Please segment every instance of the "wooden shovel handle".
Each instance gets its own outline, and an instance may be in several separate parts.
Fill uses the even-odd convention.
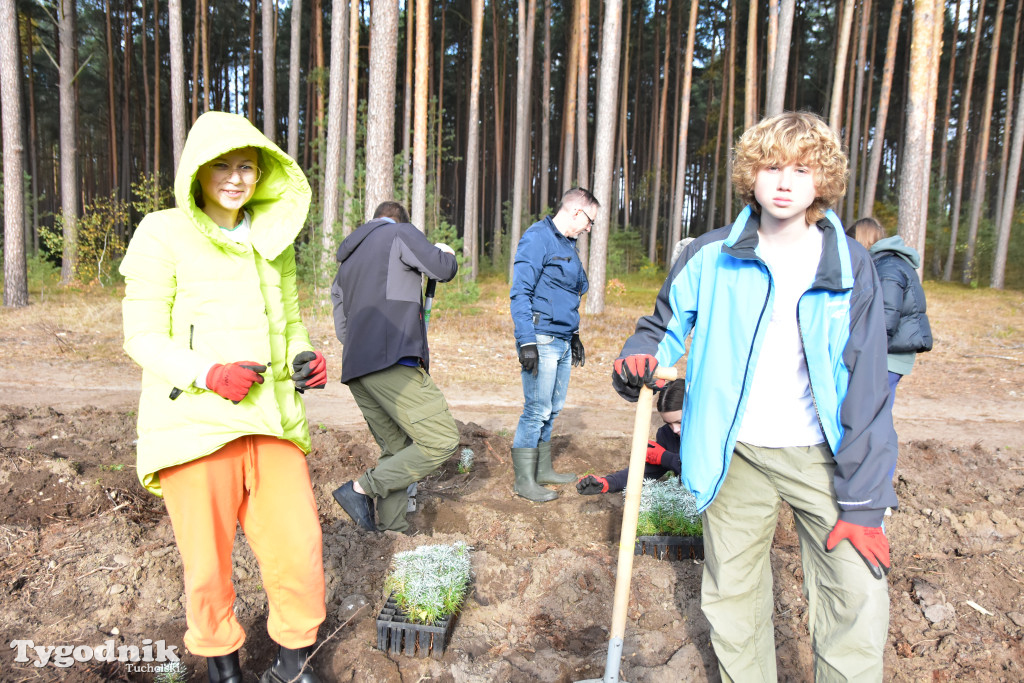
[[[631,448],[620,539],[610,639],[624,638],[633,562],[641,493],[653,403],[653,391],[646,386],[642,386],[638,397]],[[654,374],[656,379],[673,380],[679,376],[675,367],[658,366]]]

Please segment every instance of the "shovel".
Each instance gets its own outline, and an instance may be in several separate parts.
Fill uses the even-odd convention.
[[[436,292],[437,283],[437,279],[428,278],[426,288],[423,309],[423,319],[425,332],[427,331],[434,297]],[[416,497],[418,486],[418,482],[413,482],[407,488],[408,503],[407,504],[407,512],[414,512],[416,509]]]
[[[588,679],[578,683],[619,683],[619,674],[626,622],[640,501],[653,402],[653,391],[644,385],[640,390],[637,403],[632,440],[620,538],[613,606],[612,622],[604,679]],[[674,367],[659,366],[654,372],[656,379],[675,380],[678,374]]]

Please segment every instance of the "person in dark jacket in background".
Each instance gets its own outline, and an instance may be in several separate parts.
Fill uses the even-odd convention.
[[[357,524],[367,530],[407,531],[408,486],[434,471],[457,450],[460,436],[444,397],[429,375],[429,353],[422,311],[422,275],[445,283],[455,277],[458,269],[456,256],[448,244],[433,244],[410,222],[405,208],[395,202],[384,202],[375,210],[374,219],[358,228],[340,244],[337,254],[338,270],[331,289],[337,338],[344,344],[341,381],[347,384],[382,452],[377,464],[356,481],[349,481],[333,492],[334,498]]]
[[[670,471],[678,477],[681,469],[680,454],[680,436],[682,412],[685,394],[685,380],[679,379],[670,382],[658,392],[657,409],[665,424],[656,432],[655,440],[648,442],[644,478],[657,480]],[[626,489],[629,467],[605,476],[586,475],[578,481],[576,487],[579,494],[584,495],[621,492]]]
[[[515,475],[514,493],[535,502],[555,500],[559,494],[541,485],[572,483],[577,477],[553,471],[550,441],[553,423],[566,401],[571,366],[584,366],[585,353],[579,332],[579,307],[581,298],[588,288],[588,280],[577,252],[576,237],[592,228],[599,204],[593,194],[583,188],[573,188],[565,193],[554,216],[548,216],[531,226],[523,235],[516,249],[510,293],[510,306],[524,394],[524,408],[515,433],[511,453]]]
[[[893,405],[897,385],[903,376],[910,374],[918,353],[931,350],[933,341],[927,314],[924,290],[916,271],[920,266],[920,255],[915,249],[905,244],[901,236],[886,237],[883,227],[873,218],[862,218],[852,225],[851,232],[856,240],[870,251],[881,284],[884,303],[888,353],[887,366],[890,391],[889,408]]]

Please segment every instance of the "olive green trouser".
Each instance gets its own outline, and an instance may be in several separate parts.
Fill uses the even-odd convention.
[[[702,608],[712,627],[712,641],[723,681],[777,681],[773,618],[774,607],[770,549],[782,500],[792,507],[800,545],[811,642],[814,654],[814,678],[819,683],[837,681],[882,681],[883,650],[887,639],[889,608],[887,581],[875,579],[849,541],[842,542],[831,552],[825,552],[825,540],[839,516],[833,481],[835,461],[826,443],[809,447],[763,448],[737,443],[723,487],[703,516],[706,559],[702,585]]]
[[[407,487],[434,471],[457,450],[459,442],[458,430],[444,397],[423,368],[395,365],[389,368],[350,381],[348,386],[382,452],[375,467],[367,471],[358,481],[363,490],[375,499],[378,530],[407,531]]]

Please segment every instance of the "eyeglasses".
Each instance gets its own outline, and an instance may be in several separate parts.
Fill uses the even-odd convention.
[[[231,179],[237,172],[243,184],[252,185],[258,182],[262,175],[261,169],[257,166],[245,163],[233,168],[225,162],[215,161],[208,164],[212,177],[216,180],[221,181]]]
[[[586,218],[588,221],[590,229],[591,227],[592,229],[595,223],[595,220],[589,217],[589,216],[586,212],[579,208],[579,212],[583,214]]]

